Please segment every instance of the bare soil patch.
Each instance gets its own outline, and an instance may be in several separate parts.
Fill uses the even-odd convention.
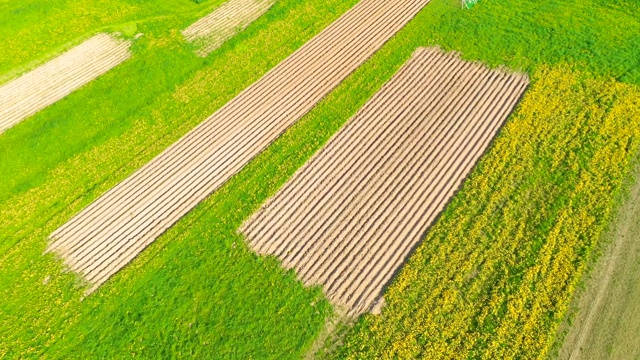
[[[131,55],[129,49],[131,42],[118,39],[108,34],[98,34],[56,58],[37,68],[5,84],[0,87],[0,133],[56,102],[128,59]]]
[[[463,61],[453,54],[446,54],[435,48],[417,50],[413,57],[302,169],[240,229],[257,253],[278,256],[285,268],[294,268],[305,285],[321,285],[329,299],[339,308],[346,308],[350,317],[373,309],[382,296],[383,290],[452,197],[481,156],[518,101],[528,84],[528,78],[524,75],[488,69],[482,65]]]
[[[89,291],[94,290],[133,259],[167,229],[224,183],[310,110],[335,87],[379,49],[427,4],[430,0],[363,0],[339,19],[202,123],[142,168],[98,199],[51,235],[52,242],[48,249],[60,255],[71,270],[78,272],[92,285]]]
[[[197,53],[202,56],[205,56],[222,45],[227,40],[244,29],[270,9],[276,0],[231,0],[223,4],[210,14],[202,18],[190,26],[182,32],[186,39],[197,43],[201,46]]]

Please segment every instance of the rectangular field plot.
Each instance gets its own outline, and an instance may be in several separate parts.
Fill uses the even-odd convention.
[[[220,46],[235,34],[245,28],[271,8],[276,0],[229,0],[210,14],[202,18],[181,32],[187,40],[201,43],[202,47],[198,52],[199,55],[205,56]]]
[[[71,270],[78,272],[92,285],[89,291],[95,289],[134,258],[147,246],[206,197],[221,186],[286,130],[308,112],[337,85],[370,57],[425,6],[430,0],[363,0],[344,15],[202,123],[142,168],[109,191],[53,233],[48,251],[54,251],[62,257]]]
[[[528,84],[528,78],[524,75],[488,69],[479,64],[466,62],[453,55],[431,48],[418,50],[413,57],[348,123],[339,133],[300,170],[241,228],[255,252],[277,256],[285,268],[294,268],[306,285],[321,285],[329,299],[352,316],[369,311],[381,300],[383,290],[470,172],[519,100]]]
[[[18,78],[0,86],[0,133],[49,106],[128,59],[131,55],[129,49],[131,42],[117,39],[107,34],[98,34],[56,58],[28,73]]]

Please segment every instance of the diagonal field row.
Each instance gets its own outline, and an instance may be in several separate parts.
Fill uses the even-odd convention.
[[[245,166],[252,159],[311,109],[344,79],[371,56],[425,6],[429,0],[363,0],[339,19],[215,113],[209,118],[138,171],[105,194],[52,234],[53,240],[48,249],[60,255],[72,270],[80,273],[92,286],[89,291],[96,288],[129,262],[173,224]]]
[[[0,133],[56,102],[128,59],[131,55],[129,49],[131,42],[117,39],[107,34],[98,34],[65,53],[30,72],[18,78],[0,86]]]
[[[528,84],[527,76],[486,69],[483,65],[462,61],[456,56],[430,48],[418,50],[410,61],[358,112],[353,119],[241,228],[253,249],[258,253],[278,256],[285,268],[295,268],[300,278],[308,285],[322,285],[327,296],[338,307],[346,308],[348,314],[354,316],[370,310],[381,299],[382,291],[472,169],[516,104]]]
[[[183,36],[190,41],[198,40],[204,42],[203,46],[198,52],[200,56],[205,56],[220,46],[237,32],[243,30],[254,21],[268,11],[275,2],[275,0],[229,0],[210,14],[202,18],[190,26],[186,29],[182,31]]]

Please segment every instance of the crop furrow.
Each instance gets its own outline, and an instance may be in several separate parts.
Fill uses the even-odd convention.
[[[429,0],[398,0],[394,1],[364,0],[223,107],[197,127],[142,168],[101,197],[52,234],[52,241],[48,250],[58,253],[72,270],[77,271],[92,284],[90,290],[95,289],[126,264],[178,220],[240,170],[254,157],[309,111],[336,86],[371,56],[427,4]]]
[[[417,49],[415,54],[381,90],[275,195],[241,227],[251,247],[260,253],[278,256],[285,268],[294,268],[303,282],[308,285],[322,285],[326,295],[336,306],[348,308],[348,314],[354,316],[370,310],[382,295],[383,290],[455,193],[485,151],[512,110],[528,84],[527,76],[498,70],[490,70],[479,64],[465,62],[456,55],[443,53],[438,49]]]

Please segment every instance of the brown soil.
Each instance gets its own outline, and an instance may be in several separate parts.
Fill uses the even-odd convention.
[[[30,72],[12,81],[0,86],[0,133],[56,102],[128,59],[131,55],[129,49],[131,42],[123,41],[106,34],[99,34],[52,60]]]
[[[462,61],[455,55],[442,53],[439,49],[418,49],[410,61],[360,110],[356,116],[241,228],[256,252],[278,256],[285,268],[294,268],[303,282],[308,285],[322,285],[326,295],[336,306],[347,308],[350,317],[373,309],[381,300],[382,292],[430,225],[435,220],[486,149],[528,85],[528,78],[522,75],[490,70],[481,65]]]
[[[60,255],[71,270],[79,273],[96,288],[129,262],[173,224],[245,166],[251,160],[310,110],[335,87],[379,49],[427,4],[429,0],[363,0],[343,16],[198,126],[138,171],[98,199],[51,235],[52,241],[48,249]]]
[[[270,9],[276,0],[230,0],[219,7],[213,12],[194,23],[182,32],[186,39],[190,41],[195,41],[201,45],[198,55],[205,56],[216,49],[238,32],[243,30]]]

